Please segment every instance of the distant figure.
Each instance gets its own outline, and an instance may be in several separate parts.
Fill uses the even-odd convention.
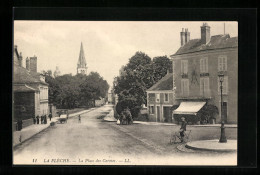
[[[18,131],[21,131],[22,129],[22,125],[23,123],[21,119],[19,119],[17,123],[18,127]]]
[[[43,124],[43,115],[41,115],[40,120],[41,120],[41,124]]]
[[[47,117],[45,113],[44,118],[44,124],[47,124]]]
[[[39,116],[37,114],[36,119],[38,125],[39,123]]]
[[[81,116],[79,114],[78,119],[78,123],[81,123]]]
[[[31,117],[33,118],[33,124],[36,124],[36,120],[35,116]]]
[[[52,113],[50,113],[48,117],[49,117],[49,118],[51,122],[52,114]]]

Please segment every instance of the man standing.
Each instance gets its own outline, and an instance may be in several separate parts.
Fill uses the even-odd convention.
[[[181,127],[179,133],[180,131],[180,135],[181,139],[180,138],[181,142],[183,142],[184,132],[185,134],[187,122],[185,121],[185,117],[181,117],[182,123],[181,122]]]
[[[52,113],[50,113],[48,117],[49,117],[49,118],[51,122],[52,114]]]
[[[31,117],[33,118],[33,124],[36,124],[36,120],[35,116]]]
[[[41,120],[41,124],[43,124],[43,115],[41,115],[40,120]]]
[[[39,116],[37,114],[36,119],[38,125],[39,123]]]

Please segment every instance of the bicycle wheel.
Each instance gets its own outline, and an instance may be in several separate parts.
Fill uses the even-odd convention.
[[[171,144],[176,143],[176,136],[174,135],[172,135],[170,142]]]

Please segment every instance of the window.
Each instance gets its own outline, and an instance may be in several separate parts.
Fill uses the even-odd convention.
[[[224,94],[228,94],[228,77],[226,76],[225,75],[224,80],[222,84],[223,87],[222,92]],[[218,90],[219,96],[221,93],[220,88],[220,84],[219,79],[218,77]]]
[[[165,102],[169,102],[169,95],[170,94],[166,93],[164,95],[164,100]]]
[[[156,94],[156,102],[160,102],[160,94],[158,94],[160,93]]]
[[[227,71],[227,56],[223,55],[221,56],[219,56],[218,59],[218,71]]]
[[[208,58],[204,58],[200,59],[200,72],[203,73],[208,73]]]
[[[209,84],[209,78],[207,77],[205,78],[200,78],[200,95],[204,96],[208,96],[210,91]]]
[[[189,95],[189,79],[182,79],[181,81],[181,85],[182,95],[186,96]]]
[[[183,74],[187,74],[188,72],[188,60],[181,60],[181,73]]]
[[[154,114],[154,106],[149,106],[149,112],[150,114]]]

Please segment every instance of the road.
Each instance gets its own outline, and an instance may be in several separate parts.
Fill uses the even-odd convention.
[[[234,164],[236,163],[236,154],[225,154],[207,153],[187,151],[182,145],[169,145],[167,136],[160,143],[153,139],[151,135],[156,135],[156,133],[160,133],[160,130],[153,126],[154,130],[146,130],[144,126],[132,125],[127,126],[117,125],[113,122],[107,122],[103,121],[102,116],[106,115],[112,108],[112,106],[107,105],[81,115],[81,122],[79,123],[77,117],[73,117],[68,120],[67,124],[57,124],[36,135],[16,148],[13,153],[14,164],[67,165],[139,165],[197,165]],[[144,132],[149,131],[149,133]],[[182,149],[177,149],[178,147]]]

